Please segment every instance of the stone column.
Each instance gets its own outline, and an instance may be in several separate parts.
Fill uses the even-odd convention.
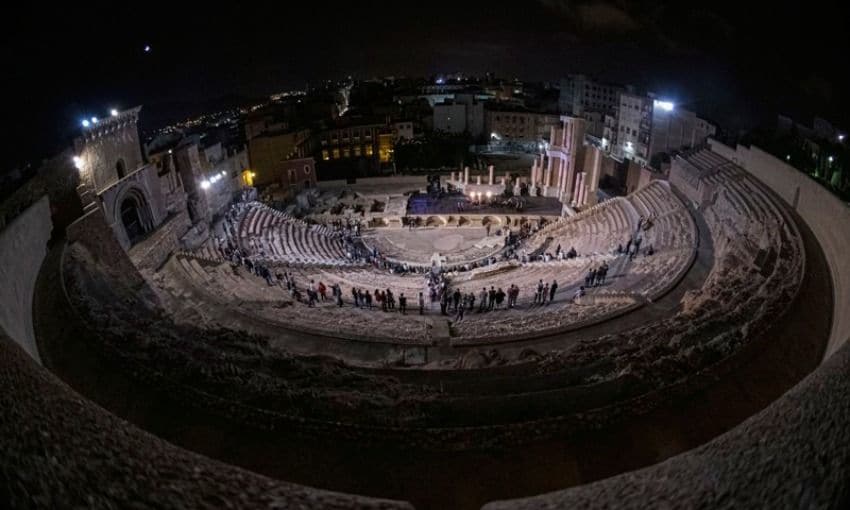
[[[450,182],[454,183],[455,181],[455,173],[453,170],[451,173]]]
[[[480,174],[476,176],[477,178],[477,185],[479,185],[479,187],[482,183],[482,177]]]
[[[467,165],[464,169],[464,185],[468,185],[469,183],[469,168]]]
[[[576,204],[579,206],[584,206],[586,197],[586,172],[580,172],[577,177],[576,190],[574,194],[576,197]]]
[[[587,195],[585,199],[585,205],[595,205],[597,202],[596,190],[597,191],[601,173],[601,168],[603,156],[601,150],[595,148],[590,149],[593,150],[591,167],[587,173],[586,179]]]
[[[489,185],[494,185],[494,165],[490,165],[488,166],[489,176]]]

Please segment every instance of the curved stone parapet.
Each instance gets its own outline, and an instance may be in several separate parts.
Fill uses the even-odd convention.
[[[407,509],[412,507],[406,503],[341,494],[273,480],[178,448],[134,427],[81,397],[47,371],[40,367],[4,334],[0,334],[0,407],[4,416],[0,423],[0,449],[2,456],[0,475],[0,498],[7,499],[8,508],[246,508]]]

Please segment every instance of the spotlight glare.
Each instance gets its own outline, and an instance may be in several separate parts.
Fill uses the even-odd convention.
[[[203,180],[201,183],[201,188],[206,190],[210,188],[210,182],[207,180]]]
[[[116,109],[111,109],[110,113],[112,117],[118,116],[118,110]]]
[[[85,127],[89,127],[90,125],[90,124],[89,120],[85,119],[83,120],[82,121],[82,126]]]
[[[672,111],[674,108],[674,103],[669,101],[663,101],[655,100],[654,103],[654,107],[658,108],[665,111]]]

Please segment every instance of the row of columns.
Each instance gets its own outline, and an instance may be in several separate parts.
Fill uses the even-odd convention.
[[[467,165],[462,172],[457,172],[457,180],[455,171],[451,171],[450,182],[456,182],[462,179],[462,185],[469,185],[469,171],[470,169]],[[488,185],[495,185],[495,170],[494,165],[488,165]],[[481,175],[477,175],[477,184],[481,185],[482,177]],[[503,186],[508,175],[507,172],[502,180]]]

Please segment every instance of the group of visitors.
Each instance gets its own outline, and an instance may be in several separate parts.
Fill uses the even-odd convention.
[[[533,303],[543,305],[553,302],[558,286],[557,280],[553,280],[551,284],[547,283],[545,284],[541,278],[538,283],[534,297]]]
[[[609,267],[605,261],[597,268],[591,268],[585,278],[585,283],[584,287],[595,287],[604,284],[606,279]]]

